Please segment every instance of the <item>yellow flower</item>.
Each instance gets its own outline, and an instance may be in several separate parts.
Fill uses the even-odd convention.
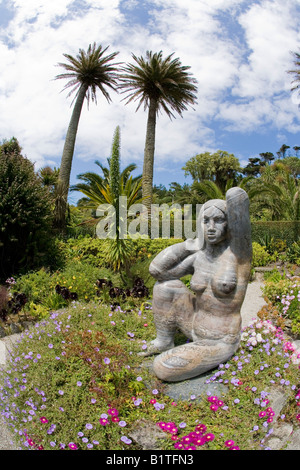
[[[72,289],[72,286],[69,286],[69,289]]]
[[[76,278],[74,275],[73,277],[74,281]]]

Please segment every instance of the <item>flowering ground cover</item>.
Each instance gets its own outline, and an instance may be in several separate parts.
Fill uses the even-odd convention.
[[[243,331],[241,346],[234,357],[214,371],[209,381],[225,384],[227,391],[223,396],[191,396],[189,400],[175,402],[164,393],[165,385],[154,377],[148,367],[142,367],[142,360],[138,353],[147,349],[147,344],[155,335],[150,303],[141,303],[140,307],[130,311],[90,302],[85,304],[73,300],[67,308],[57,311],[24,332],[7,366],[0,374],[0,413],[12,430],[21,449],[44,450],[75,449],[92,450],[139,450],[139,445],[131,435],[141,419],[156,424],[166,438],[160,441],[162,450],[227,450],[245,450],[268,449],[268,441],[276,422],[291,422],[296,427],[300,425],[300,394],[299,367],[300,357],[293,344],[285,339],[281,330],[268,321],[256,321]],[[287,397],[285,409],[277,417],[270,401],[270,393],[275,386],[283,389]],[[177,342],[183,341],[182,337],[178,337]]]

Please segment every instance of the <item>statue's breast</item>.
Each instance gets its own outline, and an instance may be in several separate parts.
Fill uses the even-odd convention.
[[[216,273],[211,282],[212,290],[217,296],[224,296],[228,295],[232,293],[236,290],[237,284],[237,276],[234,268],[226,267],[226,270],[220,270],[220,272]]]
[[[210,291],[217,297],[222,297],[233,293],[236,289],[238,280],[237,281],[237,276],[235,259],[232,256],[222,256],[213,263],[208,261],[206,258],[202,257],[197,260],[194,265],[194,273],[190,282],[190,286],[193,291],[199,294],[204,293],[207,288],[210,287]]]

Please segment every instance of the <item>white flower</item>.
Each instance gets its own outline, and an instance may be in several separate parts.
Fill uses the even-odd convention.
[[[263,340],[263,339],[260,333],[259,332],[256,336],[256,338],[258,342],[262,342]]]
[[[249,340],[249,342],[252,346],[256,346],[257,345],[257,341],[255,337],[251,337]]]

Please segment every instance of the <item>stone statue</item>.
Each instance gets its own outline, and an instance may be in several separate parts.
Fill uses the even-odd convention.
[[[199,233],[196,239],[190,239],[166,248],[152,261],[149,270],[151,274],[157,281],[154,287],[152,307],[157,334],[156,339],[151,342],[147,355],[158,354],[153,363],[153,369],[156,376],[162,380],[172,382],[180,381],[200,375],[226,361],[234,354],[240,344],[241,322],[240,312],[250,275],[252,253],[251,230],[249,215],[249,200],[245,191],[237,186],[227,191],[225,200],[210,200],[202,206],[199,216]],[[174,336],[177,329],[184,333],[191,341],[174,348]],[[191,290],[179,279],[188,274],[192,275],[190,283]]]

